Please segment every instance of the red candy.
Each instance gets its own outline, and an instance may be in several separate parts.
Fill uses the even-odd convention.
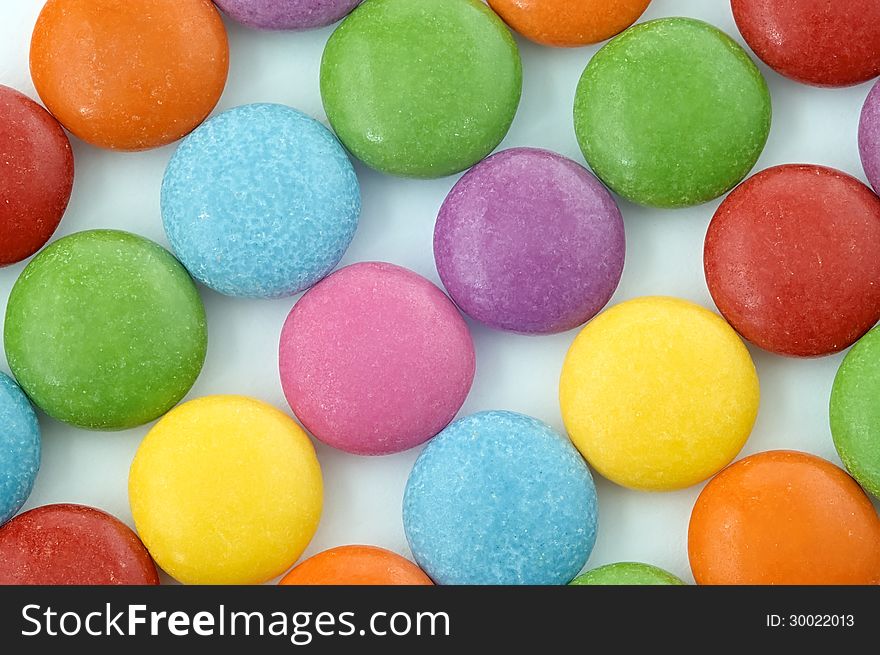
[[[70,504],[46,505],[23,513],[0,527],[0,585],[158,585],[159,581],[155,566],[146,549],[132,530],[109,514],[90,507]]]
[[[20,261],[33,254],[47,242],[57,227],[66,208],[72,189],[74,169],[70,143],[62,127],[47,111],[26,96],[8,87],[0,85],[0,267]]]
[[[749,45],[762,60],[779,73],[800,82],[820,86],[842,87],[857,84],[880,75],[880,2],[876,0],[731,0],[734,17],[741,33]]]
[[[819,356],[842,350],[856,341],[880,319],[880,199],[858,180],[837,170],[813,165],[785,165],[764,170],[738,186],[720,206],[709,226],[705,244],[704,263],[708,287],[720,312],[741,335],[763,349],[789,356]]]

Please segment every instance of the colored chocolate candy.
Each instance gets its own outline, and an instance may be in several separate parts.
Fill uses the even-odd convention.
[[[880,191],[880,83],[876,83],[872,88],[867,97],[862,109],[860,120],[858,136],[859,150],[865,174],[875,191]]]
[[[669,585],[684,585],[685,583],[667,571],[651,565],[633,562],[621,562],[607,565],[591,570],[575,578],[570,584],[578,586],[591,585],[609,586],[614,585],[646,585],[650,586]]]
[[[226,295],[253,297],[280,297],[302,292],[334,269],[354,236],[360,211],[360,195],[357,177],[345,151],[330,131],[314,119],[284,105],[260,104],[234,108],[207,121],[184,140],[168,165],[162,187],[161,205],[165,229],[174,252],[197,280]]]
[[[880,326],[872,330],[862,337],[847,355],[837,373],[832,390],[830,409],[831,431],[837,451],[850,474],[868,491],[875,496],[880,497]]]
[[[41,439],[40,430],[36,415],[28,399],[15,382],[4,374],[0,372],[0,527],[22,507],[30,494],[40,466],[41,450]]]
[[[521,65],[517,45],[500,19],[479,0],[370,0],[356,9],[332,35],[324,51],[321,68],[321,95],[330,123],[348,149],[368,166],[389,174],[421,178],[435,178],[462,171],[484,158],[499,144],[508,131],[518,107],[522,84]]]
[[[539,420],[508,411],[488,411],[458,419],[430,442],[417,460],[406,485],[403,509],[404,530],[417,563],[437,584],[567,584],[583,566],[594,545],[597,527],[597,497],[589,470],[570,442]]]
[[[710,477],[733,460],[746,441],[756,419],[759,401],[759,386],[756,371],[746,347],[731,328],[717,315],[688,301],[664,297],[645,297],[624,302],[600,314],[579,333],[565,359],[560,384],[560,400],[563,419],[571,439],[590,464],[603,476],[623,486],[644,490],[669,490],[688,487]]]
[[[58,504],[43,506],[27,511],[0,527],[0,585],[159,585],[159,579],[155,566],[147,551],[132,530],[112,516],[98,509],[75,504]]]
[[[371,546],[350,545],[333,548],[322,552],[302,562],[289,572],[278,584],[282,585],[433,585],[432,581],[415,565],[399,555],[384,549]]]
[[[355,264],[339,270],[308,291],[295,305],[284,324],[280,340],[279,367],[284,394],[297,417],[314,436],[335,448],[362,455],[381,455],[407,450],[433,437],[453,419],[469,392],[475,372],[475,354],[469,329],[451,301],[431,282],[406,269],[391,264],[371,262]]]
[[[38,18],[31,41],[30,68],[35,87],[46,106],[70,132],[95,146],[122,150],[142,150],[162,146],[181,138],[205,119],[217,102],[224,88],[228,70],[228,45],[222,20],[210,0],[48,0]]]
[[[193,281],[173,256],[156,243],[132,234],[109,229],[76,233],[55,242],[31,261],[14,285],[8,302],[5,324],[5,349],[9,365],[19,384],[37,406],[54,418],[87,429],[109,430],[124,429],[147,423],[162,415],[188,392],[201,370],[207,346],[205,311]]]
[[[301,30],[327,26],[341,19],[356,7],[362,0],[214,0],[215,4],[226,14],[238,22],[257,29],[274,30]]]
[[[18,262],[33,254],[47,242],[57,227],[64,213],[72,190],[74,171],[73,157],[69,141],[62,127],[49,113],[26,96],[8,87],[0,85],[0,267]]]
[[[831,463],[809,454],[790,451],[771,451],[753,455],[729,467],[712,480],[699,495],[690,520],[688,546],[691,568],[698,584],[797,585],[874,585],[880,583],[880,521],[869,499],[852,478]]]
[[[452,298],[464,312],[490,327],[530,334],[546,334],[572,329],[592,318],[610,299],[620,280],[624,264],[625,236],[620,211],[609,193],[595,177],[577,163],[546,150],[518,148],[495,154],[470,170],[453,188],[440,210],[434,233],[434,252],[439,275]]]
[[[509,26],[520,34],[540,44],[562,47],[575,47],[599,42],[614,36],[634,23],[649,5],[650,0],[579,0],[575,2],[568,0],[488,0],[489,4]]]
[[[317,527],[322,509],[322,475],[313,447],[305,432],[288,416],[261,401],[239,396],[210,396],[186,402],[162,418],[143,440],[133,461],[129,478],[129,497],[135,524],[147,548],[160,566],[175,579],[188,584],[258,584],[273,578],[287,570],[305,550]]]
[[[844,349],[856,341],[880,319],[880,200],[861,182],[838,170],[812,165],[784,165],[762,171],[739,186],[719,207],[707,231],[704,258],[707,284],[718,309],[743,337],[760,347],[778,354],[793,356],[821,356]]]
[[[634,202],[655,207],[679,207],[699,204],[721,196],[744,178],[754,166],[768,138],[771,120],[770,94],[762,75],[743,50],[723,32],[703,22],[686,18],[667,18],[636,25],[615,38],[592,58],[578,85],[575,100],[575,128],[580,146],[593,171],[616,193]]]
[[[740,31],[748,44],[763,61],[777,72],[796,81],[819,86],[841,87],[858,84],[880,75],[880,3],[874,0],[731,0],[733,15]]]

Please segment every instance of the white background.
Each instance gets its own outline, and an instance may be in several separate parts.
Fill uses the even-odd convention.
[[[356,457],[316,444],[325,479],[325,508],[320,527],[306,555],[337,545],[356,543],[379,545],[409,556],[401,522],[401,500],[406,478],[420,449],[382,458]],[[282,394],[277,369],[277,343],[281,326],[296,298],[273,301],[231,299],[202,288],[209,321],[209,347],[206,365],[188,398],[218,393],[246,393],[290,412]],[[98,150],[73,138],[77,176],[70,206],[55,237],[91,228],[118,228],[141,234],[167,246],[159,211],[159,191],[164,168],[175,146],[144,153],[126,154]],[[784,79],[759,62],[772,91],[774,118],[769,143],[755,170],[793,161],[834,166],[865,180],[856,147],[859,111],[870,85],[834,90],[812,88]],[[702,272],[702,246],[707,225],[719,201],[684,210],[650,210],[619,200],[626,222],[627,254],[624,276],[612,304],[641,295],[674,295],[714,308]],[[127,472],[136,448],[150,426],[117,433],[96,433],[75,429],[42,416],[43,465],[26,508],[57,502],[78,502],[102,508],[131,524],[127,495]],[[438,283],[432,252],[433,226],[438,208],[458,177],[427,181],[394,179],[357,165],[364,200],[360,228],[342,264],[365,260],[385,260],[406,266]],[[574,332],[548,337],[525,337],[492,331],[471,322],[478,357],[476,382],[461,414],[488,409],[509,409],[532,415],[563,431],[557,400],[558,374]],[[229,82],[216,111],[251,102],[284,102],[326,122],[319,94],[319,61],[331,28],[305,33],[260,33],[227,21],[231,51]],[[842,355],[804,361],[784,359],[751,348],[762,384],[761,409],[755,430],[741,455],[777,448],[803,449],[839,463],[829,432],[827,406],[832,381]],[[600,503],[599,537],[587,567],[623,560],[638,560],[658,565],[692,582],[685,549],[689,513],[702,485],[675,493],[636,493],[597,478]],[[599,47],[559,50],[538,46],[518,37],[524,68],[523,99],[512,128],[500,148],[531,146],[548,148],[584,163],[573,132],[572,111],[574,92],[582,70]],[[43,0],[0,0],[0,82],[37,98],[28,71],[28,41]],[[727,0],[654,0],[642,20],[675,15],[697,17],[716,25],[742,43]],[[0,270],[0,311],[4,312],[8,294],[24,263]],[[0,354],[0,368],[8,373],[4,354]]]

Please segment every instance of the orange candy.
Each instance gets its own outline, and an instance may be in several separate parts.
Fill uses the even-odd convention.
[[[821,458],[795,451],[772,451],[754,455],[732,465],[716,476],[700,494],[691,516],[688,545],[691,568],[698,584],[813,585],[880,584],[880,521],[871,502],[855,481],[842,470]]]
[[[228,73],[228,43],[221,17],[210,0],[48,0],[38,18],[31,41],[30,64],[33,81],[46,107],[72,134],[96,146],[124,150],[143,150],[166,145],[188,134],[207,117],[221,96]]]
[[[599,42],[613,37],[634,23],[650,4],[650,0],[489,0],[489,5],[512,29],[529,39],[541,44],[560,47],[575,47]]]
[[[283,585],[432,585],[430,578],[415,565],[408,560],[392,552],[381,548],[371,546],[349,545],[326,550],[306,560],[291,570],[278,584]]]

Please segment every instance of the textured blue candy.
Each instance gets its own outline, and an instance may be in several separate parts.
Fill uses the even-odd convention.
[[[168,165],[162,186],[161,207],[166,232],[174,253],[198,281],[221,293],[234,296],[266,298],[287,296],[305,290],[327,275],[338,263],[354,236],[361,207],[358,181],[348,155],[333,134],[319,122],[290,107],[273,104],[256,104],[238,107],[218,115],[199,127],[183,141]]]
[[[540,421],[524,415],[503,411],[482,412],[457,420],[434,438],[420,455],[407,482],[403,510],[405,532],[416,561],[438,584],[566,584],[582,569],[595,543],[597,524],[597,499],[591,473],[571,442]]]
[[[25,502],[31,491],[40,465],[41,444],[39,427],[36,415],[28,399],[16,383],[6,375],[0,372],[0,525],[12,518]]]

